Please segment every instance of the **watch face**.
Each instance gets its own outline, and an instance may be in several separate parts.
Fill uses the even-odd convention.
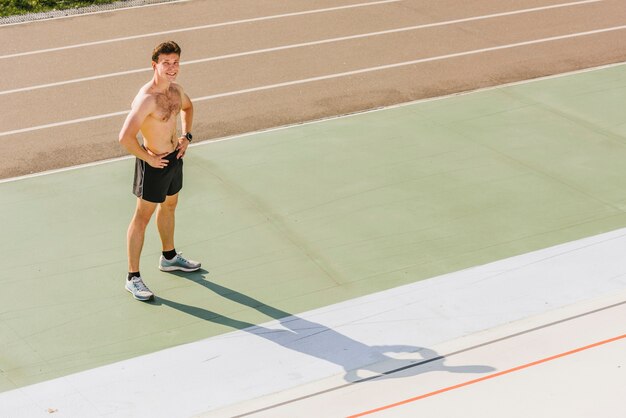
[[[191,133],[186,133],[185,136],[189,141],[191,141],[193,137]]]

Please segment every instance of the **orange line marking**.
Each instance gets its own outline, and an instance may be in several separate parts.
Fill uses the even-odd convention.
[[[539,360],[479,378],[424,394],[391,404],[349,416],[348,418],[355,418],[360,417],[396,407],[429,397],[433,396],[494,378],[515,372],[524,369],[554,360],[596,347],[620,340],[626,338],[626,334],[608,339],[552,356]]]

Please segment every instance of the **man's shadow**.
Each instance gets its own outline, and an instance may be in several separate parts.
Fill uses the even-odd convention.
[[[205,309],[158,297],[151,303],[157,305],[165,305],[198,318],[235,329],[244,331],[270,341],[288,349],[297,351],[341,366],[345,372],[344,380],[351,383],[383,378],[404,377],[432,371],[442,371],[454,373],[486,373],[494,371],[493,367],[480,365],[450,366],[445,365],[445,357],[430,349],[423,347],[400,345],[368,346],[321,324],[310,321],[268,305],[246,295],[205,279],[207,271],[202,269],[194,273],[172,273],[182,278],[190,280],[223,297],[256,310],[279,322],[284,329],[273,329],[227,317]],[[411,359],[398,359],[389,356],[385,353],[414,353]],[[358,376],[361,371],[366,372],[366,377]]]

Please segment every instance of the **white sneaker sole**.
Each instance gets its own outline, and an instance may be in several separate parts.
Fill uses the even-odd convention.
[[[154,298],[154,294],[153,294],[146,298],[141,297],[135,294],[129,289],[126,286],[125,288],[134,298],[135,299],[141,301],[148,301]]]
[[[159,270],[166,272],[176,271],[193,272],[198,270],[202,267],[200,266],[199,266],[195,268],[186,268],[174,266],[168,267],[164,267],[159,265]]]

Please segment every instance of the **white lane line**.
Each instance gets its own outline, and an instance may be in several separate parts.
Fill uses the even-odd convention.
[[[455,53],[439,56],[419,59],[397,63],[326,75],[256,87],[194,98],[192,102],[197,102],[261,91],[313,82],[320,81],[378,71],[402,67],[423,63],[443,60],[489,52],[555,41],[604,33],[626,29],[626,25],[619,26],[595,30],[528,41]],[[0,132],[0,137],[39,130],[54,127],[74,124],[117,116],[127,114],[130,110],[121,111],[105,114],[42,125],[3,132]]]
[[[392,64],[384,65],[322,76],[314,77],[252,88],[237,91],[221,93],[197,98],[193,101],[201,101],[242,94],[295,85],[361,74],[364,73],[390,69],[413,65],[423,63],[448,59],[495,51],[549,42],[553,41],[573,38],[608,32],[626,29],[626,24],[620,26],[578,33],[567,35],[558,36],[493,47],[479,49],[433,57],[419,59]]]
[[[130,70],[99,75],[67,80],[63,81],[37,85],[9,90],[0,91],[0,96],[3,95],[19,93],[41,89],[60,86],[101,79],[144,72],[152,71],[152,67],[145,67],[145,68]],[[182,65],[187,65],[193,63],[193,60],[179,64]]]
[[[281,46],[212,57],[188,61],[181,63],[181,65],[189,65],[229,59],[284,50],[299,48],[344,41],[390,34],[448,25],[451,25],[494,18],[548,10],[601,2],[605,0],[585,0],[583,1],[566,3],[532,8],[479,16],[405,27],[387,30],[354,35],[309,42]],[[12,94],[40,89],[65,85],[87,81],[151,71],[150,67],[74,79],[20,88],[10,90],[0,91],[0,95]]]
[[[3,132],[0,132],[0,136],[6,136],[33,131],[56,127],[80,123],[90,121],[108,118],[111,117],[128,114],[131,110],[122,111],[98,115],[88,117],[53,123],[43,125],[39,125],[34,127],[26,128]]]
[[[334,11],[362,7],[399,2],[404,0],[380,0],[377,1],[325,8],[267,16],[205,25],[177,29],[131,36],[115,38],[105,40],[76,44],[65,46],[18,53],[0,56],[0,59],[12,58],[17,57],[44,53],[83,47],[117,42],[171,34],[219,27],[269,20]]]

